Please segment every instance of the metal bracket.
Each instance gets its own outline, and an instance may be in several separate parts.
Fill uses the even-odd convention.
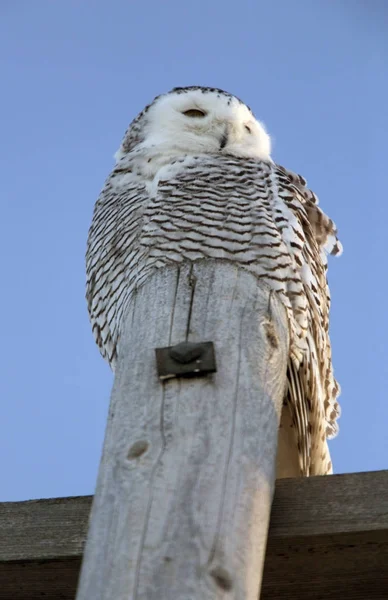
[[[216,372],[216,365],[214,347],[213,342],[204,342],[200,343],[190,342],[182,342],[171,347],[155,348],[157,365],[158,375],[161,380],[178,377],[191,377],[205,375],[211,373]]]

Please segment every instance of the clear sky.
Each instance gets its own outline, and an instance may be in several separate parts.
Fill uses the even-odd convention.
[[[1,472],[0,501],[93,493],[106,421],[112,375],[93,343],[84,297],[84,252],[93,206],[113,162],[112,157],[130,120],[156,95],[175,86],[200,85],[220,87],[244,99],[274,137],[274,160],[304,175],[321,200],[321,206],[336,221],[345,250],[341,259],[330,259],[329,278],[332,294],[331,331],[335,372],[342,386],[340,435],[330,444],[336,473],[388,468],[388,362],[387,243],[388,23],[388,5],[385,0],[198,0],[194,1],[68,0],[2,0],[0,7],[1,114],[0,161],[4,185],[1,200],[2,317],[0,435]]]

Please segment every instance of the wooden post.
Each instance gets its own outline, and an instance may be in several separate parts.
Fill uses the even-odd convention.
[[[257,600],[260,588],[275,477],[278,428],[285,388],[288,351],[288,326],[285,312],[278,298],[252,275],[227,262],[205,261],[157,271],[138,292],[128,306],[121,341],[104,447],[77,596],[77,600],[207,600],[221,599]],[[217,373],[201,378],[160,381],[156,372],[155,349],[187,341],[213,341],[215,346]]]

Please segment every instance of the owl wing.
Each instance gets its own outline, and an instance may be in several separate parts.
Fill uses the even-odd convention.
[[[286,236],[290,253],[294,256],[295,264],[301,275],[304,293],[307,300],[307,324],[304,356],[299,365],[291,359],[288,370],[288,392],[286,402],[296,432],[302,475],[319,474],[331,472],[331,464],[326,440],[338,433],[337,418],[341,415],[338,403],[339,387],[333,375],[329,334],[329,321],[330,295],[326,276],[327,264],[327,253],[338,254],[343,250],[338,238],[335,224],[319,209],[317,196],[307,188],[305,179],[277,165],[275,169],[278,181],[278,194],[297,219],[298,227],[293,227],[292,235]],[[296,241],[290,242],[293,236]]]
[[[95,206],[87,243],[86,260],[87,283],[86,290],[88,309],[94,337],[102,355],[108,360],[114,371],[116,362],[119,325],[128,300],[133,291],[136,267],[144,250],[136,241],[143,224],[144,212],[149,196],[146,186],[140,177],[132,172],[131,166],[123,166],[119,163],[109,176]]]

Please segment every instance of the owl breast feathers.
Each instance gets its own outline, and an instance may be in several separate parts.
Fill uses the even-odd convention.
[[[255,119],[250,109],[237,98],[216,88],[177,88],[155,99],[131,124],[117,154],[117,164],[108,178],[96,204],[87,245],[87,301],[95,339],[103,355],[114,369],[120,348],[120,332],[127,305],[133,294],[156,269],[189,261],[212,259],[232,261],[261,279],[278,294],[286,309],[290,328],[290,352],[288,370],[288,389],[285,401],[291,415],[300,454],[300,471],[305,475],[332,471],[329,459],[323,464],[323,444],[337,432],[339,386],[333,376],[330,341],[328,332],[330,299],[326,276],[326,253],[339,254],[341,250],[334,223],[319,209],[317,198],[307,187],[304,179],[275,164],[270,157],[270,139],[262,124]]]

